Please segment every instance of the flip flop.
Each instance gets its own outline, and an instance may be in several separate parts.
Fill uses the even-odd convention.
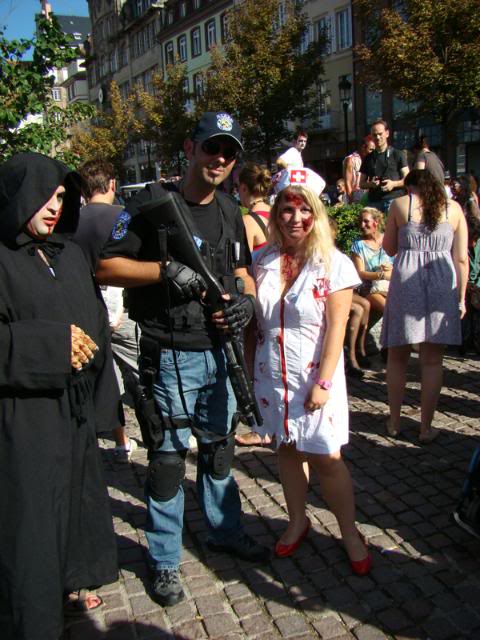
[[[235,444],[240,447],[259,446],[265,446],[270,444],[271,440],[269,436],[265,436],[264,438],[254,431],[250,431],[244,434],[235,435]]]
[[[105,605],[103,599],[94,592],[87,589],[81,589],[67,595],[63,608],[65,617],[81,617],[95,612]],[[96,600],[95,604],[89,606],[89,601],[91,602],[92,599]]]

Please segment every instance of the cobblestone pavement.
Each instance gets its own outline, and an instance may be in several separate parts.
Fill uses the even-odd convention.
[[[146,472],[146,451],[140,447],[129,465],[113,463],[110,441],[101,441],[118,544],[120,571],[119,581],[98,590],[106,605],[91,620],[78,622],[65,631],[65,640],[197,638],[273,640],[279,638],[345,640],[480,639],[480,543],[451,522],[450,513],[456,504],[474,446],[479,442],[479,387],[480,359],[446,358],[445,384],[434,424],[443,431],[435,443],[417,446],[419,389],[416,365],[410,369],[402,436],[398,441],[385,436],[386,392],[383,372],[372,372],[362,381],[350,381],[351,439],[343,451],[355,482],[358,527],[369,538],[375,565],[369,577],[353,576],[338,540],[338,526],[320,498],[319,486],[314,479],[308,496],[308,512],[313,526],[309,537],[292,559],[274,560],[262,567],[210,552],[204,545],[206,527],[196,500],[194,452],[189,454],[185,493],[186,501],[182,573],[187,599],[171,608],[161,608],[149,596],[144,527],[146,515],[142,488]],[[233,470],[241,489],[246,530],[259,541],[271,547],[286,524],[286,512],[274,452],[267,448],[238,449]],[[130,434],[139,437],[133,417],[130,421]]]

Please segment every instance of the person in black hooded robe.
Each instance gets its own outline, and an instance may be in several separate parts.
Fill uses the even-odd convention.
[[[68,233],[75,230],[81,196],[73,173],[60,162],[35,153],[17,154],[0,166],[0,637],[4,640],[58,640],[63,630],[63,609],[67,594],[80,589],[111,583],[117,579],[116,548],[108,499],[96,437],[96,430],[109,430],[119,419],[110,386],[114,381],[109,356],[108,329],[88,266],[80,248],[68,239]],[[108,390],[99,402],[99,390]]]

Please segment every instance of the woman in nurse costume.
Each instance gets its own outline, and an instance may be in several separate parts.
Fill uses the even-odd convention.
[[[289,525],[276,544],[275,555],[280,558],[292,555],[308,534],[311,524],[306,514],[306,498],[309,466],[318,473],[324,499],[338,520],[345,549],[353,571],[360,576],[369,572],[372,561],[364,540],[355,525],[355,506],[350,474],[341,457],[341,446],[348,442],[348,407],[343,357],[343,342],[351,305],[353,288],[361,282],[350,259],[334,248],[327,215],[319,197],[324,181],[310,169],[286,169],[277,186],[278,195],[271,211],[271,241],[255,256],[253,271],[257,289],[257,342],[255,352],[255,391],[265,424],[257,431],[263,436],[275,436],[278,450],[280,474],[289,516]]]

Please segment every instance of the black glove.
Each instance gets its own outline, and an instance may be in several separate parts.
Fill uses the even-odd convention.
[[[243,329],[248,325],[254,314],[255,310],[255,297],[249,294],[241,294],[234,298],[233,298],[224,311],[223,315],[229,330],[233,331]]]
[[[196,299],[200,299],[203,292],[205,292],[207,287],[205,282],[202,276],[187,266],[179,262],[171,261],[166,268],[166,276],[173,286],[175,291],[181,295],[185,300]]]

